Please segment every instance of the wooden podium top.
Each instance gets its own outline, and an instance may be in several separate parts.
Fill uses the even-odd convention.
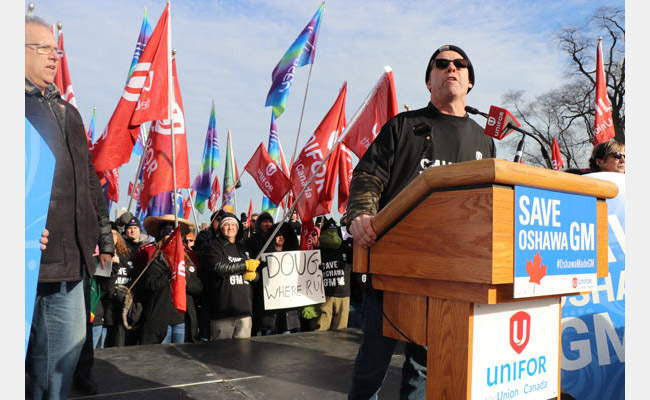
[[[611,182],[564,172],[556,171],[534,166],[516,163],[499,159],[492,158],[466,162],[429,168],[416,178],[394,199],[381,210],[371,222],[377,235],[383,234],[395,220],[433,191],[446,188],[492,184],[496,184],[512,186],[517,185],[590,196],[600,199],[606,199],[615,197],[619,191],[617,185]]]

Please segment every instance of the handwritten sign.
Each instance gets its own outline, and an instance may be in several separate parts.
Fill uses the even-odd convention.
[[[266,310],[298,307],[325,302],[322,271],[318,268],[321,262],[320,250],[308,250],[306,251],[295,251],[268,253],[262,254],[262,259],[266,261],[267,267],[261,269],[263,287],[264,306]]]

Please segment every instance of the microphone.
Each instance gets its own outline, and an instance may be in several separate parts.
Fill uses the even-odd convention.
[[[548,169],[552,169],[552,163],[543,142],[539,139],[537,135],[532,134],[520,128],[521,126],[507,109],[491,105],[489,115],[474,108],[466,105],[465,110],[469,113],[477,115],[481,115],[487,119],[487,121],[484,133],[488,136],[501,140],[513,131],[519,132],[523,134],[522,138],[519,143],[516,151],[515,162],[519,162],[523,153],[524,145],[524,140],[526,136],[530,136],[538,142],[541,148],[542,155],[546,161]]]

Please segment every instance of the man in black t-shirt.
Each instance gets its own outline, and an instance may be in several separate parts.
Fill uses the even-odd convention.
[[[447,164],[495,157],[496,153],[493,140],[484,135],[481,127],[467,116],[465,109],[467,93],[473,88],[475,81],[474,68],[465,52],[457,46],[445,45],[434,51],[427,67],[425,81],[430,94],[430,103],[424,108],[398,114],[384,125],[374,141],[360,160],[353,173],[347,210],[349,232],[362,247],[371,247],[377,241],[377,236],[371,224],[374,215],[393,199],[416,177],[426,168]],[[369,399],[379,391],[396,345],[396,340],[382,336],[383,292],[372,288],[372,284],[367,284],[363,299],[362,326],[364,336],[355,363],[348,399]],[[402,372],[402,386],[400,392],[402,398],[424,398],[426,393],[426,349],[421,346],[407,343],[405,354],[406,358]]]

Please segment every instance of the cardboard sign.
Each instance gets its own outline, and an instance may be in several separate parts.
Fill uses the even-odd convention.
[[[41,247],[40,239],[46,223],[55,164],[55,159],[51,151],[38,132],[26,118],[25,123],[25,353],[26,355],[30,333],[36,295],[37,283],[40,269]]]
[[[321,261],[320,250],[307,250],[305,251],[295,251],[268,253],[263,253],[261,258],[266,261],[268,266],[261,269],[263,288],[264,305],[266,310],[298,307],[325,302],[322,272],[319,268]]]
[[[551,298],[492,305],[474,304],[471,375],[472,376],[471,399],[484,400],[517,399],[545,399],[557,397],[558,387],[558,357],[560,300]]]
[[[594,197],[558,192],[519,186],[515,186],[515,234],[514,275],[514,297],[518,298],[590,291],[596,287],[597,268],[596,263],[597,250],[596,229],[596,201]]]

